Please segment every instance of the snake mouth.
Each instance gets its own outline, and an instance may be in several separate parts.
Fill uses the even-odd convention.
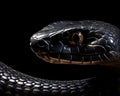
[[[50,62],[50,63],[54,63],[54,64],[79,64],[79,65],[93,65],[97,63],[101,63],[102,61],[101,59],[97,59],[97,57],[94,56],[94,59],[96,59],[96,60],[94,60],[94,61],[92,60],[93,59],[92,56],[80,56],[79,59],[78,56],[77,57],[76,59],[73,59],[73,56],[75,56],[76,57],[75,55],[72,54],[61,54],[62,57],[59,56],[58,54],[58,58],[55,58],[55,56],[56,54],[52,54],[52,56],[49,56],[50,55],[44,52],[43,53],[41,52],[37,54],[38,55],[38,57],[41,57],[44,61]],[[69,55],[70,58],[68,58],[67,60],[65,56]],[[77,59],[78,58],[78,60]],[[76,54],[77,55],[77,54]],[[64,56],[64,57],[63,56]],[[99,58],[99,57],[98,57]],[[86,59],[86,60],[85,59]]]
[[[50,62],[48,63],[59,64],[71,64],[86,65],[98,65],[102,63],[105,63],[112,62],[116,59],[114,58],[112,57],[116,55],[117,54],[113,51],[106,53],[98,54],[98,53],[91,55],[93,54],[85,54],[85,55],[77,53],[76,54],[72,54],[66,53],[68,54],[63,53],[63,54],[54,53],[40,52],[42,51],[38,52],[37,53],[36,55],[40,58],[41,58],[45,61]]]

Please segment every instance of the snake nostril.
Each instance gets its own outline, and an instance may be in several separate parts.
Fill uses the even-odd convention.
[[[36,52],[40,52],[48,50],[49,43],[45,40],[43,39],[41,40],[40,40],[36,42],[31,44],[31,46],[34,52],[35,51]]]
[[[45,48],[47,46],[47,42],[44,40],[40,40],[37,45],[38,45],[39,48]]]

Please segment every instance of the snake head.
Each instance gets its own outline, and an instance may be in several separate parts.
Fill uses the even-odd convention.
[[[63,21],[57,22],[50,24],[39,31],[32,36],[30,42],[31,40],[30,44],[31,48],[36,55],[40,58],[47,62],[53,63],[64,64],[71,64],[88,65],[103,64],[110,65],[112,61],[112,66],[114,62],[118,62],[120,58],[120,30],[116,27],[115,26],[101,21],[96,21],[86,20],[84,21],[76,21],[72,22],[68,21]]]

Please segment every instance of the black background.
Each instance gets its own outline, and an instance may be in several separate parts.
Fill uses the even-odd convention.
[[[54,4],[52,5],[47,2],[45,4],[39,3],[35,5],[30,4],[32,5],[27,4],[23,5],[19,4],[14,4],[12,5],[8,3],[9,6],[5,5],[5,6],[1,8],[1,15],[0,22],[1,20],[0,31],[0,61],[1,61],[17,70],[21,71],[28,74],[38,77],[53,79],[60,79],[61,77],[64,79],[73,79],[70,77],[73,77],[78,78],[78,74],[83,78],[87,76],[100,75],[100,76],[105,73],[107,74],[106,68],[96,67],[96,66],[91,68],[90,66],[84,68],[79,71],[79,66],[74,66],[70,65],[68,68],[68,65],[54,65],[48,64],[38,59],[31,51],[29,47],[29,40],[31,35],[50,23],[57,21],[68,20],[78,21],[83,20],[98,20],[107,22],[117,26],[120,28],[120,21],[119,8],[114,8],[118,6],[113,4],[109,5],[109,3],[107,3],[104,7],[103,3],[98,5],[99,4],[92,4],[94,5],[88,4],[90,3],[84,4],[80,3],[76,5],[73,4],[69,5],[68,3],[64,4],[64,2],[61,4],[57,3],[60,5]],[[49,6],[47,5],[46,4],[49,4]]]

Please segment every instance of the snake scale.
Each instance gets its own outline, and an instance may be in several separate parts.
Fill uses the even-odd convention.
[[[45,27],[41,30],[31,36],[30,41],[30,45],[33,52],[34,53],[41,59],[46,62],[48,62],[54,64],[63,64],[84,65],[82,66],[90,65],[92,65],[114,66],[119,65],[120,49],[120,31],[116,26],[100,21],[89,20],[85,20],[81,21],[63,21],[52,23]],[[5,64],[1,62],[0,63],[0,94],[4,96],[39,96],[46,95],[48,96],[53,95],[57,96],[73,94],[79,94],[74,96],[104,96],[99,94],[95,95],[94,94],[95,86],[91,84],[93,83],[96,77],[86,78],[84,78],[80,80],[48,80],[30,76],[15,70]]]

